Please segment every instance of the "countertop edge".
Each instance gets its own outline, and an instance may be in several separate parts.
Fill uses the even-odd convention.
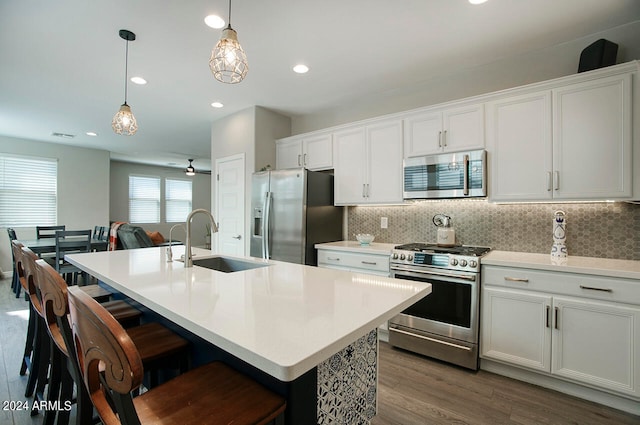
[[[591,257],[572,256],[568,256],[566,261],[554,263],[549,254],[502,251],[492,251],[481,258],[481,265],[489,265],[511,267],[517,267],[567,273],[575,273],[591,275],[640,280],[640,261],[616,259],[607,259]]]

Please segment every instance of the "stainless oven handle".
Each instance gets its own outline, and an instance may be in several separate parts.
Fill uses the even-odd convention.
[[[469,155],[464,155],[463,158],[464,182],[463,180],[463,193],[465,196],[469,195],[469,172],[470,174],[469,165]]]
[[[469,347],[451,343],[444,341],[428,337],[413,333],[397,329],[397,328],[390,327],[389,330],[395,332],[422,339],[427,340],[431,342],[437,343],[449,346],[467,351],[471,351],[471,348]]]
[[[406,272],[410,276],[424,277],[428,275],[431,275],[443,277],[456,278],[471,281],[476,281],[476,276],[464,275],[447,272],[441,272],[433,271],[425,272],[417,271],[414,269],[405,268],[403,267],[394,266],[390,268],[392,272],[397,271]]]

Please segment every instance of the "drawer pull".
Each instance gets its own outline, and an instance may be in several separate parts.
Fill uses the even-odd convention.
[[[510,277],[507,276],[503,278],[505,281],[514,282],[520,282],[525,283],[529,282],[529,280],[528,278],[524,278]]]
[[[589,287],[589,286],[580,285],[580,287],[581,289],[599,291],[612,293],[613,291],[612,289],[606,288]]]
[[[377,262],[363,261],[361,261],[362,264],[371,265],[377,265]]]
[[[338,257],[327,257],[327,260],[332,261],[340,261],[340,258]]]

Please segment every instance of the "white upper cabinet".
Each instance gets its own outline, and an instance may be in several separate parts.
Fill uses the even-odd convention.
[[[331,133],[321,133],[300,137],[283,139],[276,142],[276,168],[281,169],[303,167],[312,170],[324,170],[333,168],[333,154],[332,137]]]
[[[484,148],[484,104],[473,104],[459,107],[433,110],[427,110],[410,114],[404,117],[404,154],[405,158],[424,155]]]
[[[631,74],[622,74],[563,86],[543,91],[501,98],[487,103],[487,148],[489,152],[490,173],[489,200],[496,201],[583,200],[624,199],[632,196],[632,141]]]
[[[569,199],[589,199],[626,198],[632,195],[632,136],[631,75],[625,74],[571,85],[553,90],[554,129],[553,134],[554,147],[553,158],[554,188],[554,198]]]
[[[402,122],[398,120],[383,120],[363,126],[354,127],[334,132],[334,165],[335,205],[381,204],[396,203],[402,202]]]
[[[552,134],[551,91],[545,91],[501,99],[487,103],[487,141],[490,183],[488,187],[490,199],[498,201],[536,200],[551,199],[553,192],[549,190],[550,178],[548,173],[552,168]]]

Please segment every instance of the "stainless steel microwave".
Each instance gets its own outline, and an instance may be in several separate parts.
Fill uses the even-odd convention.
[[[450,198],[482,197],[487,195],[486,180],[486,150],[481,150],[468,151],[415,157],[405,159],[403,168],[404,178],[404,199],[427,199]]]

